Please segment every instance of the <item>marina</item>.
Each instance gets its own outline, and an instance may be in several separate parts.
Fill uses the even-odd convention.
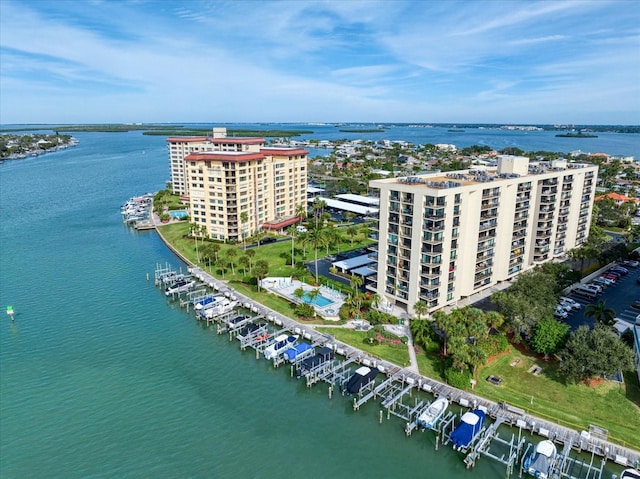
[[[259,306],[261,334],[216,334],[219,323],[197,321],[190,298],[229,291],[225,283],[216,281],[219,291],[199,280],[193,291],[171,298],[153,286],[153,262],[173,263],[177,273],[189,274],[186,265],[154,234],[139,234],[123,223],[119,208],[134,192],[156,191],[165,187],[167,150],[165,138],[135,133],[77,132],[78,147],[18,162],[4,162],[0,176],[3,198],[0,230],[3,271],[0,292],[3,304],[13,306],[13,317],[5,312],[0,335],[0,474],[4,477],[60,477],[65,479],[126,477],[162,479],[226,477],[289,478],[292,470],[281,465],[294,462],[332,478],[424,476],[435,470],[444,479],[493,479],[505,477],[505,465],[481,455],[469,472],[461,454],[440,443],[436,452],[437,431],[414,429],[411,438],[405,437],[405,421],[393,413],[408,416],[416,404],[433,401],[440,385],[432,381],[417,382],[388,412],[380,407],[383,398],[372,398],[355,411],[352,397],[342,397],[339,387],[368,357],[306,327],[300,340],[315,345],[316,357],[304,359],[298,368],[286,362],[273,369],[273,363],[254,359],[263,336],[299,327]],[[469,129],[455,140],[459,147],[485,143],[497,147],[516,145],[527,150],[626,152],[640,157],[637,135],[601,134],[599,139],[557,139],[545,131],[530,137],[518,132]],[[407,139],[415,143],[438,143],[444,140],[439,128],[391,128],[373,139]],[[519,437],[515,419],[523,420],[522,439],[535,445],[545,436],[531,436],[531,416],[516,411],[513,426],[500,425],[498,438]],[[313,127],[315,133],[302,138],[357,138],[328,126]],[[473,397],[451,390],[453,400],[445,414],[459,415],[459,402]],[[396,386],[402,388],[402,368],[394,367],[376,377],[377,385],[397,373]],[[606,479],[625,470],[609,458],[601,476]],[[508,452],[495,437],[488,451],[506,459]],[[589,465],[592,456],[572,447],[569,455]],[[46,238],[48,255],[42,255],[42,238]],[[559,456],[565,447],[557,443]],[[513,471],[521,472],[520,460]],[[572,475],[581,469],[576,462]]]
[[[343,396],[351,396],[354,412],[373,400],[379,405],[379,423],[394,416],[402,421],[407,436],[417,429],[435,432],[435,448],[452,445],[461,455],[466,468],[473,468],[481,457],[502,464],[507,478],[517,471],[539,478],[602,479],[605,463],[610,460],[622,466],[640,465],[640,453],[609,442],[595,430],[578,432],[528,415],[522,410],[503,403],[495,403],[368,355],[357,349],[337,341],[330,335],[318,332],[311,326],[301,324],[252,301],[197,267],[191,267],[187,274],[200,282],[199,295],[188,296],[194,292],[176,292],[178,296],[184,295],[181,305],[193,304],[196,318],[216,327],[217,334],[229,333],[229,340],[239,339],[241,350],[254,349],[256,359],[263,357],[276,368],[285,363],[290,363],[290,377],[305,380],[308,389],[320,382],[327,383],[330,400],[338,391]],[[183,276],[168,265],[156,265],[155,284],[162,287],[168,279],[184,281]],[[202,312],[215,298],[232,299],[233,307],[219,314],[203,316]],[[522,434],[543,437],[536,447],[525,439]],[[517,436],[512,430],[510,440],[501,437],[507,427],[517,429]],[[557,444],[563,447],[561,454],[547,452]],[[282,279],[277,279],[281,287],[293,287]],[[458,413],[447,408],[455,402]],[[585,453],[591,456],[588,461],[583,457]],[[214,291],[203,294],[207,287]],[[493,420],[489,425],[485,418]]]

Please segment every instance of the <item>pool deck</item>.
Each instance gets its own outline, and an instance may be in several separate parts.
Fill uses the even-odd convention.
[[[297,298],[294,293],[298,288],[302,287],[306,293],[319,288],[321,296],[333,302],[324,306],[312,304],[317,314],[328,320],[339,320],[338,312],[340,308],[344,303],[347,296],[326,286],[322,285],[317,288],[311,286],[298,280],[293,279],[289,277],[269,277],[261,280],[261,286],[265,289],[286,299],[296,304],[306,303],[311,304]]]

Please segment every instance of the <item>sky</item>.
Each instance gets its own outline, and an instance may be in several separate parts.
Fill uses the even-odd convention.
[[[0,0],[0,123],[265,122],[295,122],[569,124],[640,125],[640,2],[633,0],[466,1],[404,0],[279,1],[259,0],[176,1],[114,0]]]

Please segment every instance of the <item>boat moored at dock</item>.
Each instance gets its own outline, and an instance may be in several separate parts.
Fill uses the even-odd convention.
[[[359,394],[363,388],[373,381],[374,381],[379,372],[378,368],[371,368],[367,366],[359,367],[347,382],[345,388],[346,392],[350,394]]]
[[[454,450],[463,449],[467,447],[480,432],[485,421],[486,416],[485,412],[479,409],[475,409],[465,413],[462,417],[460,423],[452,433],[450,438],[453,445]]]
[[[444,413],[447,409],[449,405],[449,401],[444,397],[440,397],[430,404],[418,415],[417,422],[418,426],[425,429],[429,429],[434,428],[438,420]]]
[[[316,354],[311,357],[304,359],[301,363],[296,371],[296,377],[299,378],[307,374],[326,363],[331,362],[334,358],[334,351],[330,348],[325,346],[320,348],[316,352]]]
[[[537,479],[549,479],[554,465],[557,454],[557,450],[555,444],[549,440],[543,440],[538,443],[534,451],[525,460],[524,467],[527,473]]]
[[[274,343],[265,349],[264,354],[265,359],[270,360],[274,359],[284,352],[288,348],[295,344],[299,337],[299,335],[293,335],[283,334],[278,336],[274,339]]]
[[[182,279],[173,283],[165,289],[165,295],[168,296],[185,292],[190,290],[195,285],[195,281],[188,279]]]
[[[301,359],[301,355],[302,356],[309,353],[313,348],[313,346],[304,342],[302,342],[292,347],[288,348],[284,353],[285,360],[289,362],[293,362],[297,359]]]
[[[630,468],[628,468],[623,471],[620,477],[620,479],[640,479],[640,471],[636,469]]]

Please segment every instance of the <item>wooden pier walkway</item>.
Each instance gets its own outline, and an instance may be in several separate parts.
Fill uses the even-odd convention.
[[[586,431],[577,431],[528,414],[523,410],[504,403],[497,403],[475,395],[470,392],[457,389],[428,377],[423,376],[411,370],[371,356],[356,348],[340,342],[330,335],[316,331],[312,326],[302,324],[275,311],[243,295],[198,267],[190,267],[189,274],[220,293],[234,295],[242,305],[250,305],[250,309],[270,322],[286,330],[299,335],[314,344],[332,348],[336,354],[343,356],[349,361],[376,368],[388,377],[384,382],[401,380],[404,386],[394,394],[394,398],[386,398],[385,403],[391,405],[414,387],[436,397],[443,396],[461,406],[470,408],[481,407],[495,421],[539,435],[577,451],[591,453],[624,466],[640,466],[640,452],[608,441]],[[366,400],[362,397],[354,402],[359,406],[376,395],[376,388],[368,392]],[[306,380],[312,384],[330,375],[325,368],[324,373]]]

